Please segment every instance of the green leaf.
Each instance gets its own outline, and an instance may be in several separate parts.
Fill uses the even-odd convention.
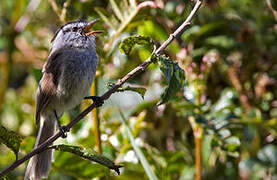
[[[267,164],[270,164],[276,167],[277,167],[277,146],[270,144],[268,145],[267,145],[260,150],[257,155],[258,157],[258,159]]]
[[[5,176],[0,179],[2,180],[8,180],[10,179],[6,176]]]
[[[263,179],[265,176],[267,170],[268,172],[268,168],[267,168],[261,163],[256,159],[254,158],[249,158],[242,160],[239,164],[239,169],[249,174],[249,179],[255,179],[253,180]]]
[[[120,45],[120,50],[121,52],[127,54],[125,55],[129,55],[132,50],[134,47],[134,46],[138,44],[139,45],[144,45],[149,46],[149,47],[151,50],[152,53],[154,46],[154,42],[150,37],[138,35],[139,36],[134,36],[128,37],[125,39],[123,41]]]
[[[69,152],[79,156],[85,159],[96,162],[116,171],[119,175],[120,173],[119,168],[123,166],[117,165],[115,165],[114,162],[104,156],[101,155],[91,149],[84,148],[84,147],[68,145],[60,144],[62,145],[56,145],[49,147],[56,150],[65,152]]]
[[[206,43],[214,46],[221,47],[227,49],[233,48],[235,45],[235,41],[232,39],[226,36],[222,35],[218,36],[212,37],[206,39],[205,41]]]
[[[235,106],[235,102],[237,99],[239,95],[238,96],[238,92],[233,89],[229,88],[227,88],[223,90],[218,101],[213,105],[213,112],[216,112],[221,111],[225,109],[230,108],[230,109],[234,107]]]
[[[25,150],[25,152],[29,152],[33,150],[35,142],[35,140],[36,140],[34,136],[31,136],[24,138],[21,143],[20,146],[20,150],[24,152]]]
[[[12,150],[16,156],[16,160],[18,157],[18,153],[19,149],[22,139],[22,137],[16,133],[12,131],[7,130],[6,128],[1,125],[0,126],[0,143],[1,143],[5,144],[8,148]]]
[[[143,153],[140,149],[136,144],[134,136],[132,134],[131,130],[128,125],[127,126],[126,120],[121,110],[119,110],[121,118],[120,118],[127,131],[127,136],[129,137],[131,144],[143,167],[150,180],[158,180],[158,179],[147,160]]]
[[[185,75],[183,69],[182,70],[178,64],[179,63],[174,62],[170,59],[167,57],[160,55],[156,55],[156,58],[157,58],[160,70],[162,71],[164,75],[168,85],[165,89],[164,93],[162,94],[161,101],[158,103],[159,105],[167,102],[184,86],[185,82]],[[154,60],[155,58],[155,57],[153,58]]]
[[[70,153],[66,152],[55,151],[55,161],[53,165],[53,169],[57,171],[74,177],[77,179],[92,179],[98,177],[103,177],[108,176],[110,172],[108,168],[104,166],[97,163],[91,163],[90,161],[86,161],[81,158],[78,156],[74,156]]]
[[[239,139],[235,136],[232,136],[230,137],[226,139],[225,138],[225,143],[227,144],[225,144],[228,151],[232,152],[236,150],[240,145],[241,144]]]
[[[142,97],[143,99],[146,92],[146,88],[140,87],[136,87],[128,85],[122,85],[121,87],[116,90],[116,92],[132,91],[139,93]],[[108,88],[110,88],[115,84],[113,83],[109,83],[108,86]]]

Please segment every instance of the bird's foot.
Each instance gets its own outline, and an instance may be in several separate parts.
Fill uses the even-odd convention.
[[[66,138],[67,136],[67,134],[68,130],[66,126],[59,126],[58,128],[60,132],[61,130],[62,135],[61,136],[62,138]]]
[[[59,131],[61,131],[62,135],[61,136],[62,138],[66,138],[67,136],[66,132],[67,134],[68,130],[66,127],[67,126],[61,126],[61,124],[58,116],[56,110],[54,110],[54,112],[58,126]]]

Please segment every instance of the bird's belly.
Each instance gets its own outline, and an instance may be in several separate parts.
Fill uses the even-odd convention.
[[[74,107],[80,103],[85,96],[87,96],[93,79],[88,76],[83,76],[85,77],[73,79],[72,77],[70,84],[64,89],[66,89],[65,91],[61,91],[59,92],[60,96],[61,101],[62,99],[62,105],[63,103],[65,107],[66,105],[66,109],[70,109]]]
[[[88,68],[84,71],[72,71],[66,72],[62,75],[67,77],[68,78],[64,78],[59,85],[57,89],[57,98],[58,102],[60,105],[60,112],[70,109],[81,103],[84,97],[88,95],[90,88],[94,78],[95,71],[96,70],[92,68]]]

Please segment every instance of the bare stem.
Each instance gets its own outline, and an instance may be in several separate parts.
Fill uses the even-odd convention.
[[[196,173],[195,180],[201,180],[202,172],[202,155],[201,157],[202,151],[202,145],[203,133],[203,129],[204,128],[200,127],[199,128],[195,133],[201,134],[197,137],[195,137],[195,143],[196,153],[195,151],[196,159]]]
[[[8,167],[1,172],[0,173],[0,178],[7,174],[8,173],[33,156],[41,152],[50,145],[63,134],[59,130],[57,133],[35,148],[29,153],[20,159],[16,161]],[[155,52],[156,54],[160,54],[173,40],[178,34],[182,32],[185,28],[191,24],[192,19],[203,2],[203,0],[197,0],[197,1],[193,9],[190,14],[181,26],[172,34],[169,37]],[[151,63],[151,61],[149,57],[147,60],[138,66],[126,75],[121,79],[119,79],[117,83],[103,95],[101,97],[102,100],[107,100],[112,94],[128,80],[132,77],[137,73],[145,70]],[[69,131],[73,125],[77,123],[96,107],[94,103],[88,107],[82,112],[72,121],[66,126],[65,127],[67,131]],[[52,2],[54,1],[50,0],[48,1]]]
[[[237,74],[238,70],[237,67],[234,65],[233,65],[229,68],[228,75],[234,87],[239,93],[240,94],[239,99],[243,107],[246,111],[248,114],[251,108],[251,105],[250,105],[248,96],[247,95],[246,91],[243,87],[240,81],[238,73]]]
[[[70,1],[71,0],[67,0],[66,2],[64,2],[62,10],[61,8],[60,10],[55,0],[49,0],[50,5],[51,3],[52,8],[59,18],[59,20],[63,23],[67,22],[66,21],[65,18],[66,20],[66,12],[68,5],[69,7]]]
[[[95,142],[97,149],[98,153],[102,154],[101,142],[101,138],[100,123],[98,113],[98,109],[96,108],[92,110],[93,116],[94,126],[94,130]],[[97,85],[98,77],[95,77],[95,79],[93,85],[91,89],[91,93],[93,96],[97,96],[97,88],[98,90]]]
[[[14,27],[17,32],[22,32],[30,21],[32,13],[36,10],[39,5],[41,1],[42,0],[31,0],[28,5],[26,11],[24,13],[17,22],[15,26],[16,27]]]
[[[277,12],[273,7],[271,1],[272,0],[267,0],[267,3],[268,7],[272,12],[276,21],[277,21]]]
[[[70,4],[70,2],[72,1],[68,0],[65,2],[64,1],[63,8],[61,11],[61,13],[60,18],[62,22],[66,22],[66,15],[67,9]]]
[[[196,169],[195,176],[195,180],[201,180],[202,172],[202,156],[201,158],[202,151],[202,147],[203,131],[203,127],[194,120],[196,119],[192,116],[191,115],[188,119],[193,130],[195,145],[195,161]]]

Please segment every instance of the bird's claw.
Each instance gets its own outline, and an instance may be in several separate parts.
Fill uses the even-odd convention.
[[[68,130],[66,126],[59,126],[59,130],[61,131],[62,135],[61,136],[62,138],[66,138],[67,136],[67,134]]]

